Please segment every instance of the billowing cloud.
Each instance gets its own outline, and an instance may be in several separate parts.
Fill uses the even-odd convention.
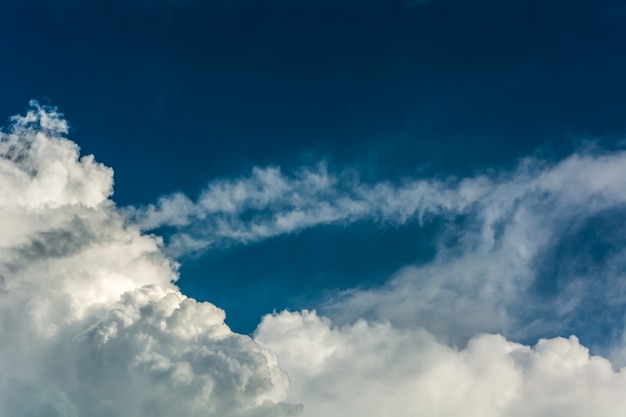
[[[541,339],[533,346],[514,343],[499,335],[478,334],[462,349],[449,346],[422,329],[400,330],[387,323],[370,323],[360,320],[351,325],[337,326],[313,312],[298,313],[282,313],[265,317],[255,334],[258,340],[276,352],[280,363],[288,370],[293,382],[289,398],[305,403],[303,416],[418,417],[453,417],[457,416],[480,417],[585,417],[590,415],[608,417],[622,416],[625,406],[626,370],[615,371],[609,361],[599,356],[590,356],[588,349],[580,345],[576,337]]]
[[[55,110],[34,104],[25,116],[13,117],[11,128],[0,134],[0,328],[0,415],[7,416],[272,416],[295,416],[301,408],[283,403],[287,394],[288,378],[278,367],[274,355],[246,336],[233,333],[224,323],[224,312],[210,303],[196,301],[181,294],[174,282],[177,278],[176,265],[162,253],[160,239],[141,234],[136,226],[126,223],[109,197],[112,192],[112,171],[89,156],[80,158],[77,145],[61,136],[67,132],[67,124]]]

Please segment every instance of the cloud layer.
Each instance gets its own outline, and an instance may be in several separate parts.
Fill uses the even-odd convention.
[[[176,265],[163,255],[159,238],[141,235],[137,227],[128,225],[108,198],[112,192],[112,171],[89,156],[80,158],[76,144],[62,137],[67,131],[67,124],[55,110],[34,104],[25,116],[14,117],[10,129],[0,135],[0,303],[0,414],[10,416],[285,416],[297,414],[299,407],[285,404],[288,384],[287,376],[278,368],[274,355],[246,336],[235,334],[224,324],[224,312],[210,303],[196,301],[183,295],[173,283],[177,279]]]

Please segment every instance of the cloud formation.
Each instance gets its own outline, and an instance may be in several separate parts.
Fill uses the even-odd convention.
[[[430,263],[402,268],[382,287],[363,290],[349,290],[327,303],[325,312],[341,322],[350,322],[362,317],[377,320],[389,320],[397,326],[413,328],[421,325],[440,337],[461,345],[479,332],[499,332],[518,339],[535,339],[544,335],[576,331],[588,326],[602,325],[612,327],[605,335],[605,343],[622,334],[624,326],[623,313],[626,300],[623,295],[626,275],[626,254],[618,248],[626,242],[619,232],[609,230],[592,238],[587,233],[611,219],[618,228],[624,224],[618,221],[626,212],[626,152],[612,154],[574,155],[553,165],[534,160],[524,160],[516,170],[501,177],[477,177],[461,181],[431,193],[447,215],[454,217],[436,243],[438,250],[435,259]],[[613,246],[601,259],[593,262],[594,243]],[[604,306],[601,318],[594,309],[599,303]],[[576,249],[566,252],[567,245]],[[425,209],[420,204],[416,212]],[[560,250],[565,256],[555,256]],[[548,291],[541,286],[555,288]]]
[[[0,134],[0,316],[0,416],[212,416],[231,417],[330,416],[427,416],[534,417],[619,416],[626,407],[623,330],[623,318],[608,320],[615,333],[612,361],[589,353],[576,336],[539,338],[568,330],[576,320],[594,320],[589,307],[601,303],[603,313],[623,313],[626,261],[619,232],[605,231],[614,249],[594,264],[583,256],[562,260],[565,266],[550,270],[555,251],[565,252],[570,241],[585,238],[588,231],[624,214],[626,198],[626,153],[582,153],[553,164],[525,158],[515,170],[497,175],[491,173],[463,179],[410,179],[400,182],[363,183],[353,170],[330,174],[323,163],[285,176],[278,168],[256,168],[248,178],[213,180],[195,202],[182,194],[165,197],[152,206],[119,210],[112,201],[112,171],[89,156],[80,157],[77,145],[64,138],[68,125],[56,110],[33,103],[26,115],[14,117],[9,128]],[[141,232],[165,227],[174,229],[178,251],[205,250],[212,245],[253,242],[319,225],[370,221],[400,225],[410,221],[427,222],[436,217],[446,219],[448,226],[436,239],[437,254],[433,262],[402,268],[383,286],[336,293],[320,307],[322,314],[311,311],[273,313],[264,317],[253,338],[233,333],[224,323],[225,313],[215,305],[187,297],[176,287],[177,266],[165,253],[162,239]],[[546,269],[557,287],[553,294],[533,294]],[[530,345],[511,341],[531,338]]]
[[[280,363],[287,369],[293,382],[289,398],[305,403],[303,417],[323,416],[400,417],[453,417],[457,416],[480,417],[585,417],[590,415],[616,417],[622,415],[626,402],[623,393],[626,388],[626,370],[614,371],[609,361],[599,356],[590,356],[588,349],[580,345],[576,337],[541,339],[533,346],[514,343],[499,335],[485,334],[474,336],[465,347],[460,349],[445,344],[423,329],[399,330],[387,323],[370,323],[360,320],[351,325],[337,326],[314,312],[303,311],[299,313],[283,313],[266,316],[256,332],[256,339],[276,352]]]
[[[143,227],[169,226],[178,231],[173,241],[179,251],[185,251],[183,242],[194,242],[191,251],[233,242],[248,243],[325,224],[344,225],[362,220],[397,226],[410,222],[444,221],[444,231],[433,239],[437,254],[431,262],[402,268],[382,286],[338,291],[318,306],[327,318],[308,312],[285,312],[265,317],[254,338],[272,350],[293,381],[289,399],[304,404],[304,415],[485,416],[583,416],[591,414],[616,417],[624,406],[621,396],[625,381],[624,366],[624,331],[626,260],[621,218],[626,214],[626,151],[604,152],[589,148],[555,163],[527,157],[509,172],[479,174],[468,178],[408,179],[398,182],[362,182],[355,171],[330,173],[323,163],[284,175],[279,168],[255,168],[249,177],[211,182],[195,202],[181,194],[162,198],[157,204],[134,212]],[[611,360],[591,355],[575,336],[546,339],[542,337],[588,330],[601,327],[593,341],[596,351],[610,355]],[[510,340],[533,340],[530,346]]]
[[[164,226],[176,228],[178,232],[173,236],[170,246],[174,253],[179,255],[217,245],[235,242],[248,243],[325,224],[345,224],[365,219],[401,224],[411,219],[421,219],[430,214],[439,214],[466,209],[485,193],[489,191],[488,179],[481,177],[461,182],[452,186],[443,181],[409,180],[399,186],[386,182],[371,184],[361,183],[356,172],[347,171],[336,174],[329,173],[324,162],[312,167],[302,167],[291,175],[284,175],[278,167],[259,168],[254,167],[250,176],[237,179],[220,179],[210,182],[195,202],[181,193],[163,197],[155,204],[137,208],[128,208],[128,214],[142,229],[151,230]]]
[[[626,151],[605,153],[590,148],[560,161],[551,163],[535,158],[523,158],[515,169],[499,173],[490,172],[464,178],[423,179],[407,178],[396,183],[362,181],[354,169],[331,174],[324,163],[285,174],[278,167],[254,168],[250,176],[236,179],[218,179],[211,182],[195,201],[182,194],[162,197],[155,205],[129,209],[130,216],[145,230],[168,227],[174,230],[169,245],[170,253],[181,254],[206,250],[213,245],[249,243],[326,224],[345,225],[363,220],[397,226],[410,222],[444,221],[445,230],[433,240],[437,254],[431,263],[402,268],[383,286],[369,289],[349,290],[335,295],[318,308],[340,323],[350,323],[364,317],[373,320],[390,320],[394,325],[409,328],[419,326],[456,344],[463,344],[479,332],[497,332],[519,339],[535,339],[547,334],[560,334],[599,324],[593,305],[604,303],[613,334],[604,335],[607,340],[620,339],[624,325],[626,254],[618,249],[626,240],[611,229],[593,239],[584,236],[610,220],[614,223],[626,214]],[[592,244],[607,245],[602,239],[613,240],[604,260],[594,260],[598,251]],[[556,257],[575,241],[580,250]],[[556,288],[550,292],[541,290],[542,286]],[[617,221],[616,230],[624,225]]]
[[[626,196],[623,168],[626,152],[607,155],[574,155],[554,165],[530,158],[523,160],[515,171],[502,176],[480,175],[468,178],[426,179],[406,179],[399,184],[389,182],[367,183],[361,181],[356,171],[350,170],[330,174],[324,162],[312,167],[302,167],[290,175],[282,173],[279,167],[253,168],[251,175],[236,179],[218,179],[210,182],[195,201],[181,193],[162,197],[156,204],[128,209],[128,214],[146,231],[166,226],[178,229],[172,243],[179,254],[229,242],[247,243],[324,224],[344,224],[365,219],[388,223],[401,224],[413,220],[423,221],[436,216],[456,216],[460,214],[470,214],[482,217],[485,237],[493,234],[497,224],[517,210],[517,201],[534,200],[541,204],[555,198],[569,210],[562,215],[573,216],[572,210],[599,211],[606,207],[623,202]]]
[[[233,333],[224,323],[224,312],[210,303],[196,301],[183,295],[173,283],[177,278],[176,265],[162,253],[160,239],[140,234],[138,227],[126,223],[109,197],[112,193],[112,171],[89,156],[79,157],[78,145],[62,137],[67,131],[67,124],[57,111],[33,103],[26,115],[14,117],[10,128],[0,134],[0,259],[0,414],[8,416],[270,416],[289,416],[298,414],[300,407],[285,404],[288,384],[287,376],[278,368],[275,356],[248,337]]]

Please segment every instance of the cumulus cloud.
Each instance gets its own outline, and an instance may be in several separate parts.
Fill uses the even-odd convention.
[[[210,303],[196,301],[181,294],[174,282],[177,278],[176,265],[162,253],[162,243],[158,238],[141,234],[138,228],[126,221],[109,198],[112,192],[112,171],[89,156],[79,157],[78,145],[62,137],[67,131],[67,124],[58,112],[33,102],[26,115],[13,117],[11,126],[0,134],[0,330],[0,415],[7,416],[289,416],[298,414],[300,406],[285,404],[289,379],[278,367],[275,356],[248,337],[234,333],[224,324],[224,312]]]
[[[362,321],[349,326],[337,327],[314,313],[283,313],[266,317],[258,330],[257,338],[272,347],[295,380],[292,390],[293,398],[302,398],[313,407],[306,410],[305,415],[422,416],[535,416],[548,414],[555,416],[584,416],[588,415],[617,416],[624,404],[620,393],[626,382],[624,372],[614,372],[608,360],[588,355],[588,350],[580,345],[575,337],[541,340],[533,347],[513,343],[498,335],[482,335],[474,337],[464,349],[456,349],[440,342],[424,330],[397,330],[387,323],[372,324]]]
[[[371,323],[361,320],[349,325],[337,326],[314,312],[303,311],[299,313],[283,313],[266,316],[257,330],[256,339],[276,352],[280,363],[287,369],[292,379],[290,399],[305,403],[303,416],[420,417],[457,417],[536,417],[549,415],[554,417],[621,416],[625,406],[626,370],[615,371],[605,358],[590,355],[574,336],[567,338],[540,339],[533,347],[512,342],[499,335],[485,334],[474,336],[464,348],[458,349],[440,341],[423,329],[397,329],[388,323]]]

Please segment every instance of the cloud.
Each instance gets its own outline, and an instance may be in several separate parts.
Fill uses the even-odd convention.
[[[254,168],[250,176],[233,180],[219,179],[210,183],[195,202],[180,193],[163,197],[155,204],[144,207],[127,209],[127,214],[145,230],[152,230],[161,227],[172,227],[179,231],[172,238],[173,251],[179,255],[201,248],[237,242],[248,243],[325,224],[344,224],[365,219],[371,219],[401,224],[414,217],[422,218],[429,213],[442,213],[453,207],[463,207],[472,203],[473,194],[483,192],[482,177],[474,182],[464,183],[462,193],[453,193],[443,182],[410,181],[399,188],[390,183],[362,184],[355,172],[348,171],[337,174],[329,173],[325,164],[321,163],[313,167],[303,167],[291,175],[284,175],[278,167]],[[186,246],[185,242],[192,242],[191,248]]]
[[[362,182],[354,170],[330,174],[323,163],[284,175],[278,167],[255,168],[249,177],[212,181],[195,202],[181,195],[163,198],[158,204],[133,213],[145,225],[172,227],[203,249],[211,245],[252,242],[321,225],[367,221],[395,225],[444,219],[444,231],[433,239],[438,252],[431,262],[402,268],[382,286],[337,291],[318,306],[326,317],[310,312],[284,312],[264,317],[254,339],[274,352],[292,381],[288,399],[305,404],[303,416],[544,416],[621,415],[626,375],[621,367],[624,363],[624,287],[626,267],[622,218],[626,212],[626,152],[605,153],[589,148],[556,163],[528,157],[508,172],[479,174],[469,178],[409,179],[398,182]],[[576,336],[543,338],[548,335],[588,332],[595,327],[605,327],[593,340],[596,350],[610,355],[612,361],[589,353]],[[602,256],[595,245],[612,247]],[[176,210],[176,201],[184,201],[184,210]],[[533,340],[527,345],[513,340]],[[175,216],[178,226],[167,216]]]
[[[67,124],[57,111],[33,102],[26,115],[14,117],[8,130],[0,133],[0,345],[0,414],[10,416],[263,416],[290,416],[298,414],[300,406],[285,404],[289,379],[277,365],[275,356],[248,337],[234,333],[224,324],[224,312],[210,303],[196,301],[180,293],[174,282],[177,278],[176,265],[162,253],[162,242],[158,238],[141,234],[138,228],[126,221],[109,198],[112,193],[112,171],[89,156],[80,157],[77,145],[61,136],[67,133]]]
[[[266,316],[257,330],[255,338],[276,353],[279,361],[293,379],[289,399],[305,403],[303,416],[337,416],[452,417],[461,415],[471,417],[536,417],[549,415],[555,417],[620,416],[626,404],[623,393],[626,388],[626,374],[624,370],[614,371],[609,361],[599,356],[591,356],[575,337],[542,339],[533,346],[514,343],[499,335],[485,334],[474,336],[462,350],[441,342],[423,329],[398,329],[387,323],[374,323],[361,320],[349,325],[339,326],[313,312],[304,311],[297,313],[286,312]]]
[[[234,179],[218,179],[211,182],[195,201],[181,194],[161,198],[157,204],[127,211],[143,229],[167,227],[174,231],[169,243],[169,252],[179,255],[207,250],[211,246],[253,242],[326,224],[344,225],[366,221],[395,226],[413,222],[443,221],[444,231],[432,239],[437,254],[431,263],[403,267],[385,284],[377,288],[351,289],[335,294],[317,307],[339,323],[349,323],[363,317],[373,320],[388,320],[400,327],[420,327],[461,346],[478,332],[498,332],[519,340],[577,331],[586,327],[608,326],[602,346],[620,338],[624,324],[624,278],[626,271],[626,253],[613,249],[604,259],[596,260],[599,245],[620,248],[626,241],[617,231],[624,225],[618,221],[626,212],[626,151],[608,153],[588,148],[555,163],[527,157],[509,172],[487,172],[464,178],[406,178],[395,183],[362,181],[355,169],[331,173],[323,162],[284,174],[278,167],[254,168],[250,176]],[[600,230],[609,221],[615,223],[605,234],[589,239],[589,230]],[[606,307],[603,320],[594,309],[599,302]],[[568,246],[574,246],[569,252],[557,258]],[[550,293],[541,286],[556,288]]]
[[[483,417],[618,416],[625,407],[626,374],[619,367],[624,356],[623,312],[626,260],[620,226],[626,206],[626,153],[581,152],[555,164],[527,158],[510,172],[443,179],[408,179],[395,183],[362,181],[354,170],[330,173],[323,163],[286,175],[277,168],[257,168],[246,178],[214,180],[195,201],[182,194],[164,197],[156,205],[119,210],[112,201],[112,171],[89,156],[79,157],[78,145],[64,138],[68,125],[56,110],[33,103],[26,115],[13,117],[11,126],[0,134],[0,298],[0,414],[14,416],[221,416],[225,417],[336,416],[479,416]],[[323,314],[310,311],[276,313],[264,317],[253,338],[232,332],[224,323],[225,312],[210,303],[192,300],[177,289],[177,264],[164,254],[164,241],[141,230],[171,228],[181,251],[204,250],[212,245],[254,242],[320,225],[368,221],[396,225],[435,219],[445,219],[447,226],[434,240],[438,253],[431,262],[402,268],[383,286],[336,292],[319,307]],[[539,338],[600,322],[612,329],[611,360],[590,353],[575,337]],[[557,289],[551,293],[535,289],[548,276]],[[600,251],[589,243],[599,241],[612,249]],[[514,342],[534,338],[533,343]]]
[[[447,198],[445,206],[448,213],[456,214],[457,221],[451,221],[436,242],[438,249],[435,259],[427,264],[404,267],[382,287],[360,290],[348,290],[325,303],[324,312],[340,322],[350,322],[362,317],[377,320],[388,320],[400,327],[424,327],[438,336],[461,345],[479,332],[499,332],[517,339],[535,339],[546,334],[559,334],[597,326],[609,327],[596,343],[606,346],[622,334],[624,326],[623,314],[626,299],[622,297],[626,271],[626,254],[622,249],[625,237],[619,232],[626,209],[626,152],[601,155],[574,155],[552,166],[535,160],[524,160],[515,171],[499,178],[473,178],[465,181],[449,188],[450,194],[470,196],[471,204],[455,202],[455,198]],[[607,221],[618,229],[589,237],[589,230],[599,231]],[[601,257],[595,245],[613,247],[611,251]],[[600,317],[596,309],[599,304],[604,307]],[[553,286],[554,290],[544,290],[541,286]],[[555,260],[558,251],[564,254]]]
[[[485,234],[492,234],[497,223],[516,210],[518,200],[535,200],[540,204],[554,198],[570,206],[565,208],[579,211],[583,204],[585,210],[599,211],[604,207],[623,202],[626,196],[622,165],[626,159],[626,152],[609,155],[575,155],[551,167],[541,160],[525,159],[515,171],[504,176],[482,175],[468,178],[426,179],[406,179],[398,184],[387,182],[369,183],[361,182],[357,172],[349,170],[337,173],[329,173],[325,163],[310,167],[302,167],[290,175],[283,174],[279,167],[253,168],[251,175],[236,179],[219,179],[212,181],[195,201],[180,193],[162,197],[155,205],[127,208],[127,214],[145,230],[151,230],[166,226],[175,228],[178,232],[172,240],[177,243],[184,238],[201,248],[232,242],[248,243],[325,224],[345,224],[366,219],[385,223],[402,224],[413,220],[424,221],[435,216],[453,216],[467,214],[483,216]],[[176,248],[180,254],[189,249],[183,245]],[[564,212],[564,216],[572,216],[572,212]]]

